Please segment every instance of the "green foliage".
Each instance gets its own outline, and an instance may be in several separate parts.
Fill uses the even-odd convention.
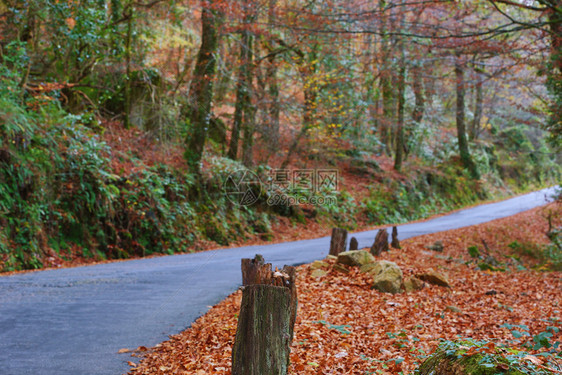
[[[0,160],[0,266],[7,270],[38,268],[53,251],[63,258],[78,256],[106,259],[188,251],[197,239],[211,239],[222,245],[244,237],[243,233],[267,234],[271,229],[269,217],[266,213],[245,207],[234,207],[226,201],[222,189],[222,179],[227,171],[239,165],[223,168],[220,161],[211,164],[204,195],[196,203],[189,194],[194,181],[192,176],[163,165],[148,167],[132,157],[129,161],[137,166],[129,174],[115,175],[111,168],[112,151],[86,124],[90,123],[89,116],[71,115],[62,110],[55,99],[50,101],[39,110],[33,111],[34,98],[25,99],[18,85],[20,76],[3,64],[0,69],[4,85],[0,89]],[[18,64],[15,54],[12,63]]]
[[[383,184],[377,184],[370,191],[370,195],[362,203],[362,207],[366,216],[370,222],[375,224],[392,223],[400,223],[427,217],[442,212],[460,207],[474,202],[486,195],[476,184],[461,171],[453,167],[443,166],[443,172],[432,172],[420,173],[408,181],[392,180],[387,181]]]
[[[479,258],[480,256],[480,252],[477,246],[469,246],[468,248],[468,252],[471,257],[474,258]]]
[[[415,374],[427,374],[436,368],[437,364],[444,360],[455,361],[456,366],[464,369],[464,373],[478,375],[502,373],[507,374],[531,374],[535,375],[544,374],[554,374],[548,368],[558,369],[555,350],[539,354],[547,360],[546,365],[538,365],[528,359],[532,354],[525,350],[504,345],[497,346],[492,342],[485,340],[477,340],[468,338],[456,341],[443,341],[436,350],[434,354],[427,359],[417,370]],[[521,327],[522,326],[502,325],[509,329]],[[538,341],[542,340],[541,334],[534,336],[539,337]],[[519,335],[521,331],[515,330]]]

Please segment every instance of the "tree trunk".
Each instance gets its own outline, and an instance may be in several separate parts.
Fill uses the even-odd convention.
[[[402,50],[402,56],[400,64],[398,83],[398,117],[396,134],[395,155],[395,159],[394,168],[396,171],[400,171],[402,167],[403,158],[404,154],[405,143],[404,136],[404,123],[405,101],[405,80],[406,70],[404,58],[404,53]]]
[[[346,250],[347,230],[339,228],[333,228],[332,233],[330,244],[329,255],[337,256],[340,252],[344,252]]]
[[[471,157],[468,145],[465,126],[465,94],[464,69],[459,54],[455,62],[456,92],[457,99],[456,104],[456,122],[458,142],[460,157],[464,167],[469,170],[469,171],[473,179],[479,179],[479,174],[475,164]]]
[[[479,135],[481,127],[480,126],[483,110],[483,82],[479,79],[475,86],[475,95],[474,112],[474,116],[469,134],[469,138],[472,140],[477,139]]]
[[[196,174],[200,173],[200,163],[205,145],[211,114],[211,106],[213,94],[213,83],[216,67],[216,54],[218,46],[219,36],[217,29],[217,24],[219,20],[219,16],[213,8],[214,0],[200,1],[203,7],[201,15],[202,26],[201,43],[189,93],[191,101],[189,108],[189,117],[192,129],[191,133],[187,140],[187,148],[185,155],[190,170]]]
[[[253,5],[251,0],[246,0],[243,5],[244,11],[243,27],[240,50],[240,64],[236,93],[236,100],[234,118],[230,146],[228,154],[229,158],[236,160],[238,152],[240,133],[242,130],[243,136],[242,159],[245,165],[250,165],[252,161],[253,136],[255,117],[255,110],[252,104],[252,85],[253,69],[252,65],[253,57],[253,36],[249,28],[250,23],[254,20]]]
[[[301,76],[303,77],[304,87],[304,96],[303,123],[300,132],[296,135],[291,144],[287,153],[287,155],[281,166],[281,170],[287,168],[293,154],[296,150],[300,141],[306,134],[313,124],[318,93],[316,85],[308,83],[309,79],[315,75],[317,66],[317,55],[318,43],[312,47],[312,51],[309,57],[310,62],[310,66],[301,66]],[[299,57],[301,61],[301,65],[305,63],[303,53],[299,53]]]
[[[390,46],[390,39],[387,33],[387,19],[385,14],[386,0],[381,0],[379,4],[381,15],[380,27],[381,43],[381,68],[379,85],[382,96],[382,106],[383,118],[380,124],[381,141],[385,147],[386,154],[391,155],[392,145],[392,129],[395,119],[396,102],[392,79],[392,65],[390,62],[391,47]]]
[[[133,26],[134,8],[133,1],[129,0],[126,6],[125,12],[127,19],[127,31],[125,43],[125,55],[126,73],[125,77],[124,100],[124,127],[128,130],[131,126],[131,120],[130,122],[132,99],[131,100],[132,84],[131,59],[132,30]]]
[[[269,103],[268,113],[269,125],[268,134],[272,152],[277,152],[279,148],[280,128],[279,129],[280,119],[280,90],[277,75],[278,70],[275,59],[275,55],[272,54],[268,59],[268,65],[266,69],[266,78],[268,83]],[[272,28],[276,21],[276,12],[277,0],[269,0],[269,10],[268,21]]]
[[[425,99],[423,91],[423,85],[421,71],[420,67],[416,66],[411,69],[412,75],[412,88],[414,92],[415,100],[414,109],[412,114],[412,118],[414,122],[419,123],[422,121],[425,109]]]
[[[271,272],[271,264],[263,265],[263,258],[256,256],[255,260],[243,259],[242,264],[243,269],[254,262],[260,276],[254,280],[255,284],[250,284],[244,287],[241,306],[235,340],[232,353],[232,375],[286,375],[288,370],[290,349],[296,317],[297,296],[295,282],[296,272],[294,267],[285,266],[281,272]],[[246,282],[252,282],[248,278]]]

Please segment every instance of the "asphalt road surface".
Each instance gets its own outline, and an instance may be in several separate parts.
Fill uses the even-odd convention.
[[[246,247],[74,268],[44,271],[0,277],[0,375],[115,375],[126,373],[129,368],[126,362],[132,359],[129,354],[116,354],[122,348],[150,347],[185,329],[197,318],[236,289],[241,282],[240,259],[259,253],[276,266],[302,264],[326,257],[329,246],[329,237],[270,245]],[[483,205],[424,222],[402,225],[398,229],[400,239],[472,225],[515,214],[543,204],[553,192],[551,188],[496,203]],[[375,230],[352,234],[358,239],[360,248],[371,245],[375,235]]]

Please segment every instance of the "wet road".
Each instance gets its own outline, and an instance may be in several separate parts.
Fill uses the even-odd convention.
[[[75,268],[43,271],[0,278],[0,375],[115,375],[125,373],[130,367],[125,363],[132,358],[127,354],[116,354],[120,348],[135,348],[142,345],[150,347],[185,329],[197,318],[236,289],[241,281],[240,259],[259,253],[276,266],[306,263],[326,257],[329,246],[329,237],[270,245],[236,248]],[[424,222],[402,225],[398,229],[400,239],[472,225],[515,214],[546,203],[548,197],[555,191],[551,188],[496,203],[478,206]],[[361,247],[371,246],[376,231],[354,233]]]

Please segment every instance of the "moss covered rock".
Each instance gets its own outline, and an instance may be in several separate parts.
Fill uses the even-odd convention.
[[[344,252],[338,254],[337,262],[344,265],[361,267],[362,266],[374,262],[375,258],[367,251],[363,250],[357,250]]]
[[[384,293],[399,293],[401,290],[403,278],[403,273],[396,263],[388,261],[379,261],[374,263],[374,266],[367,272],[373,276],[373,288]]]

